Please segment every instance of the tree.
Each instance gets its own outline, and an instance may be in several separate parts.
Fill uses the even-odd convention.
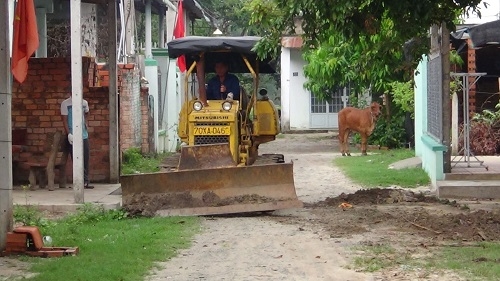
[[[303,54],[307,63],[304,69],[306,77],[308,77],[305,87],[317,96],[324,98],[325,90],[348,84],[358,93],[363,89],[371,88],[377,92],[383,92],[390,82],[410,76],[412,72],[404,58],[402,47],[405,42],[395,40],[396,36],[393,27],[393,23],[389,20],[385,20],[382,29],[378,34],[370,35],[361,35],[354,40],[339,33],[332,33],[326,42],[322,42],[318,47],[310,49]]]
[[[258,45],[257,50],[260,56],[271,54],[277,57],[280,51],[280,39],[283,34],[296,34],[298,29],[303,32],[302,37],[304,41],[305,58],[308,63],[304,72],[309,81],[305,86],[315,94],[321,96],[323,88],[355,81],[354,85],[361,88],[371,86],[382,93],[390,82],[404,78],[405,74],[411,74],[411,70],[428,50],[427,32],[431,25],[445,22],[452,31],[458,12],[468,14],[474,12],[480,14],[478,6],[481,0],[426,0],[418,1],[408,0],[396,1],[374,0],[352,0],[348,1],[332,0],[253,0],[247,5],[247,9],[252,11],[251,23],[268,31],[263,34],[264,38]]]
[[[256,26],[252,26],[249,24],[251,15],[250,11],[244,9],[245,1],[239,0],[202,0],[204,1],[199,1],[207,11],[208,15],[211,20],[211,32],[206,32],[207,24],[199,22],[196,25],[201,33],[200,35],[210,35],[217,27],[225,36],[252,35],[257,35],[260,29]]]

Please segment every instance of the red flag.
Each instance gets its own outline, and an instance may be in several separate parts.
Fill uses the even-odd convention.
[[[184,37],[185,32],[184,17],[182,0],[178,2],[177,16],[177,20],[174,29],[174,33],[173,31],[174,38],[179,38]],[[183,55],[179,57],[178,58],[177,63],[179,68],[181,72],[185,72],[186,70],[186,63],[185,56]]]
[[[14,16],[13,31],[12,60],[11,70],[14,77],[19,83],[23,83],[27,75],[28,67],[28,61],[32,54],[35,52],[39,45],[39,41],[34,3],[33,0],[18,0]]]

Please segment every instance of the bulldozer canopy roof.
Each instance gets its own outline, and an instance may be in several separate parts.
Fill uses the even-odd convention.
[[[200,52],[205,52],[205,73],[214,72],[215,63],[221,61],[226,62],[229,66],[229,71],[233,73],[249,73],[248,68],[240,55],[245,55],[254,69],[260,73],[275,73],[275,62],[269,59],[258,59],[256,53],[252,50],[256,44],[260,39],[260,37],[251,36],[229,37],[214,37],[188,36],[181,38],[175,39],[167,43],[169,57],[174,59],[185,54],[188,67],[195,61],[198,61]],[[258,63],[258,70],[256,69]]]

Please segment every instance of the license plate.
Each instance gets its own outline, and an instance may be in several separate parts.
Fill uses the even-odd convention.
[[[194,127],[194,135],[230,135],[230,127],[228,126],[208,126],[204,127],[198,126],[199,127]]]

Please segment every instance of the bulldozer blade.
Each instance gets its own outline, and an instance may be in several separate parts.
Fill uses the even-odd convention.
[[[148,174],[126,175],[121,177],[122,195],[122,206],[132,214],[137,213],[145,215],[176,216],[207,215],[254,212],[293,208],[300,208],[304,205],[297,197],[294,184],[292,163],[203,169],[197,170],[183,170]]]
[[[207,145],[183,146],[181,148],[181,154],[178,167],[179,170],[189,170],[209,168],[214,168],[231,167],[236,166],[236,164],[232,157],[229,145],[227,144],[209,144]]]

